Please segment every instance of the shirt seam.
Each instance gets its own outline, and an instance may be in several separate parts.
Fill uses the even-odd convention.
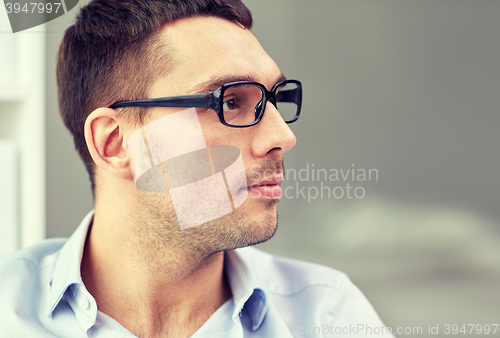
[[[310,284],[303,287],[298,290],[288,293],[274,291],[265,289],[266,292],[276,295],[287,297],[293,296],[306,290],[307,289],[317,287],[322,287],[327,288],[334,292],[340,292],[340,291],[344,285],[346,280],[345,276],[339,285],[327,284]]]
[[[38,269],[40,269],[45,268],[52,265],[56,265],[55,264],[57,260],[56,258],[53,262],[51,262],[44,264],[36,264],[35,261],[32,260],[28,258],[22,257],[11,257],[1,262],[0,265],[1,266],[5,264],[14,262],[15,261],[23,261],[31,263],[32,266]],[[55,252],[51,254],[51,255],[56,253],[56,252]],[[49,256],[48,254],[47,256],[43,256],[45,257]],[[57,256],[59,253],[57,252]]]

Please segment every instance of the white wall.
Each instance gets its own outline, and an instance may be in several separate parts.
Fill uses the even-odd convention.
[[[45,56],[45,40],[44,27],[40,26],[15,34],[11,31],[5,7],[0,7],[0,140],[2,151],[0,155],[0,193],[0,232],[1,242],[0,255],[36,243],[45,238],[46,229],[45,218],[46,213],[45,202]]]

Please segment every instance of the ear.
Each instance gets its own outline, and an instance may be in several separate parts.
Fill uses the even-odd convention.
[[[126,121],[118,116],[115,110],[108,108],[98,108],[91,113],[86,119],[84,132],[87,145],[91,156],[98,167],[123,179],[133,180],[126,142],[124,138]]]

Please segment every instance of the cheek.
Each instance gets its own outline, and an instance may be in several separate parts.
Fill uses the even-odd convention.
[[[207,109],[197,109],[198,116],[205,141],[207,145],[230,145],[238,148],[242,155],[244,165],[247,166],[252,162],[252,134],[253,136],[252,128],[233,128],[225,126],[221,123],[217,115],[214,111]]]
[[[196,108],[196,110],[200,124],[205,140],[207,144],[219,144],[215,141],[217,141],[224,136],[222,136],[223,130],[223,126],[220,122],[218,116],[214,111],[210,109]]]
[[[230,145],[238,148],[244,156],[250,154],[251,144],[251,136],[246,130],[228,127],[221,125],[216,132],[214,132],[210,141],[212,145],[213,144]]]
[[[221,123],[217,115],[214,111],[205,109],[201,110],[197,110],[198,116],[203,134],[207,145],[231,145],[237,147],[243,152],[250,147],[251,133],[247,128],[233,128],[225,126]]]

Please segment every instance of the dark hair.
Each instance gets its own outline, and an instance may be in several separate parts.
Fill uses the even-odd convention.
[[[169,49],[168,42],[164,42],[158,37],[163,25],[178,19],[197,16],[214,16],[238,23],[250,30],[252,23],[251,14],[247,7],[239,0],[93,0],[80,11],[74,24],[67,29],[63,38],[57,58],[57,82],[60,113],[65,124],[73,136],[75,146],[87,169],[91,183],[92,194],[95,190],[95,164],[89,153],[84,136],[84,124],[88,115],[95,109],[108,106],[115,102],[145,98],[148,89],[158,76],[170,70],[172,58]],[[135,113],[130,115],[133,120],[142,119],[145,109],[136,109]]]

